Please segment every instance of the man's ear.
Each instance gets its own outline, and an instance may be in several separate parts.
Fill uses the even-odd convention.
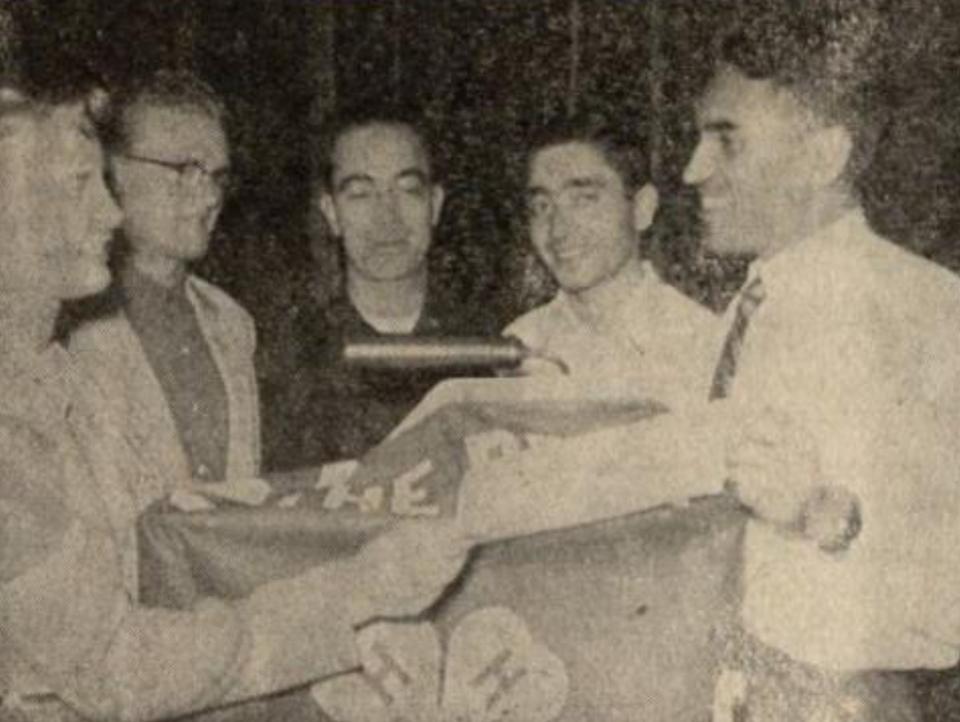
[[[634,228],[638,234],[647,230],[651,226],[659,204],[659,195],[655,186],[651,183],[647,183],[634,194],[633,201],[633,220]]]
[[[445,190],[440,184],[433,184],[431,192],[432,211],[431,226],[436,227],[440,219],[445,198]]]
[[[318,199],[313,202],[318,203],[320,210],[330,229],[333,236],[338,238],[342,235],[338,216],[335,204],[331,194],[327,192],[320,192]]]
[[[840,124],[835,124],[814,130],[808,140],[809,145],[808,162],[808,176],[817,187],[824,187],[832,184],[841,178],[845,171],[850,159],[853,148],[853,139],[847,128]]]

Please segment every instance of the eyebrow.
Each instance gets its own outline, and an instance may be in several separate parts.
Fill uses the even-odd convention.
[[[347,176],[340,180],[336,185],[336,189],[339,193],[344,190],[350,185],[356,183],[363,183],[374,184],[374,178],[370,175],[366,173],[355,173]],[[418,168],[408,168],[401,171],[395,176],[395,180],[415,179],[425,184],[429,184],[429,177],[424,171]]]
[[[351,174],[343,178],[337,183],[336,188],[337,192],[343,191],[350,185],[357,183],[373,183],[373,179],[370,175],[362,173],[354,173],[356,174]]]
[[[422,170],[418,168],[409,168],[402,171],[396,175],[396,180],[411,179],[415,179],[425,184],[429,182],[427,174]]]
[[[700,132],[730,133],[736,130],[738,126],[734,122],[724,119],[706,122],[702,127]]]
[[[566,181],[562,184],[562,188],[571,188],[575,189],[603,187],[607,185],[606,179],[600,176],[583,176],[581,177],[575,177]]]
[[[606,179],[600,176],[583,176],[581,177],[575,177],[564,181],[561,185],[561,190],[572,189],[587,189],[605,187],[607,183]],[[542,186],[529,186],[526,192],[528,196],[543,194],[549,194],[550,190]]]

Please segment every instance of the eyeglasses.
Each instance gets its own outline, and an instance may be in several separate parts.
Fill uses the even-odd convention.
[[[194,159],[178,162],[170,161],[125,153],[117,153],[119,157],[136,162],[157,166],[173,171],[177,173],[177,181],[181,188],[185,189],[198,187],[201,181],[211,182],[219,191],[226,193],[230,189],[232,180],[229,169],[226,168],[211,172],[203,163]]]

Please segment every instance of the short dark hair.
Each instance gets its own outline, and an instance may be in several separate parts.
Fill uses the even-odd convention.
[[[526,167],[529,172],[529,164],[537,153],[548,148],[571,143],[582,143],[597,149],[620,177],[627,192],[632,193],[643,187],[650,179],[650,169],[647,132],[642,123],[614,124],[605,114],[594,112],[584,112],[571,115],[564,114],[548,119],[535,135],[526,155]]]
[[[433,137],[430,127],[421,114],[415,110],[400,106],[375,107],[364,106],[356,108],[347,108],[327,120],[319,130],[313,134],[311,145],[311,171],[314,184],[326,191],[332,190],[334,168],[333,158],[337,142],[346,134],[356,130],[373,126],[382,126],[403,128],[411,132],[419,142],[425,154],[431,178],[435,182],[441,174],[433,152]]]
[[[127,114],[132,107],[141,106],[198,110],[225,127],[228,119],[228,111],[220,95],[207,83],[193,73],[182,69],[173,70],[163,69],[147,77],[135,80],[115,93],[106,136],[107,144],[113,147],[122,147],[127,141]]]
[[[718,63],[732,66],[751,79],[768,80],[789,91],[818,117],[827,122],[840,124],[852,134],[854,147],[847,174],[855,180],[869,164],[883,124],[883,104],[876,101],[880,94],[876,70],[883,67],[883,54],[888,41],[886,21],[875,0],[762,0],[752,13],[755,2],[742,13],[740,22],[721,37],[718,47]]]

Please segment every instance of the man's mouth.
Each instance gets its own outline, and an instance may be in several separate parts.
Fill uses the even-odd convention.
[[[392,240],[390,241],[386,241],[374,243],[371,248],[374,253],[392,253],[399,252],[405,249],[407,245],[405,241],[401,240]]]
[[[585,247],[570,247],[554,249],[553,254],[556,259],[561,262],[569,262],[574,261],[587,254],[589,249]]]

